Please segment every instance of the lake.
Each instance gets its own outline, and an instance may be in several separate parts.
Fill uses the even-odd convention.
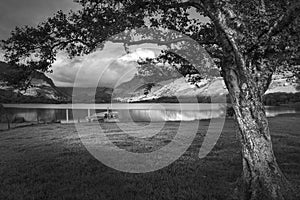
[[[24,118],[25,121],[34,122],[39,121],[50,122],[66,120],[68,118],[69,120],[84,121],[86,116],[105,111],[109,108],[119,113],[119,117],[121,121],[189,121],[207,119],[223,117],[226,113],[226,105],[222,104],[175,104],[171,103],[157,104],[142,104],[138,103],[132,104],[124,104],[120,103],[121,104],[44,104],[4,104],[12,121],[16,119]],[[266,106],[266,112],[268,117],[274,117],[283,114],[293,114],[300,113],[300,109],[295,107],[283,106],[278,106],[274,107]],[[5,121],[5,117],[2,117],[1,121]],[[76,119],[72,116],[76,116]]]

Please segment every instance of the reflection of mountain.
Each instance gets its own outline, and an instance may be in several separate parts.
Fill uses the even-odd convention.
[[[52,80],[42,73],[36,71],[32,76],[32,86],[25,91],[21,91],[8,86],[1,82],[2,77],[7,73],[13,74],[12,67],[7,64],[3,62],[0,62],[0,102],[3,103],[54,103],[67,102],[70,98],[58,89],[54,84]]]
[[[137,121],[141,121],[145,122],[149,121],[189,121],[207,119],[213,118],[217,118],[225,115],[225,108],[220,107],[219,109],[213,110],[214,109],[201,110],[201,112],[197,111],[177,110],[130,110],[129,112],[123,111],[119,111],[120,120],[123,121],[132,121],[130,120]]]

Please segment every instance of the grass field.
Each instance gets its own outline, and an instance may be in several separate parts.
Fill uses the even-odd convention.
[[[157,171],[143,174],[131,174],[117,171],[106,166],[91,156],[81,142],[74,125],[49,124],[18,128],[8,131],[0,131],[0,199],[68,199],[73,200],[77,199],[126,200],[151,199],[155,200],[194,199],[222,200],[229,196],[236,180],[241,173],[241,159],[239,151],[239,143],[236,135],[233,121],[229,118],[226,123],[221,136],[213,150],[205,159],[199,159],[197,155],[210,121],[202,121],[194,141],[188,151],[175,162],[167,167]],[[282,170],[300,194],[300,116],[281,116],[270,119],[270,124],[275,153],[279,164]],[[171,140],[174,135],[174,129],[179,125],[174,122],[167,124],[160,136],[151,140],[136,141],[123,136],[113,128],[110,129],[111,138],[119,147],[136,151],[145,151],[157,148]],[[87,130],[94,124],[87,124]],[[141,125],[141,132],[145,131]]]

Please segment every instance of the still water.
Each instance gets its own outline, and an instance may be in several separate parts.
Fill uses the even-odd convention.
[[[10,117],[12,121],[18,118],[22,118],[26,121],[32,122],[39,121],[52,122],[57,121],[66,120],[68,114],[69,120],[84,120],[89,114],[93,115],[97,113],[106,111],[107,106],[115,111],[117,111],[121,121],[189,121],[216,118],[226,115],[226,105],[218,104],[112,104],[98,104],[94,105],[88,104],[80,104],[73,106],[69,104],[61,104],[57,105],[53,104],[17,104],[15,105],[5,105]],[[295,107],[280,106],[278,107],[266,107],[266,112],[268,117],[274,117],[283,114],[293,114],[300,113],[300,109]],[[76,119],[73,118],[73,112],[76,113]],[[1,119],[2,121],[6,119]]]

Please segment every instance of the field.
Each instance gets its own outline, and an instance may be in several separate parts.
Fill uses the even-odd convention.
[[[74,125],[48,124],[16,128],[9,131],[0,131],[0,199],[68,199],[73,200],[77,199],[126,200],[151,199],[155,200],[194,199],[222,200],[229,196],[236,180],[241,173],[241,159],[239,151],[240,147],[235,131],[233,119],[227,119],[222,134],[213,150],[203,159],[198,159],[198,152],[210,121],[201,121],[196,137],[187,152],[172,164],[158,171],[141,174],[132,174],[117,171],[106,166],[94,158],[86,149],[81,142]],[[282,170],[300,194],[300,116],[287,115],[269,119],[275,153],[279,164]],[[123,135],[112,125],[104,125],[110,127],[108,133],[111,139],[121,148],[138,152],[154,150],[173,139],[178,122],[169,122],[165,127],[159,137],[155,137],[151,140],[136,141]],[[86,124],[86,130],[91,129],[96,124]],[[141,123],[140,133],[146,132]]]

